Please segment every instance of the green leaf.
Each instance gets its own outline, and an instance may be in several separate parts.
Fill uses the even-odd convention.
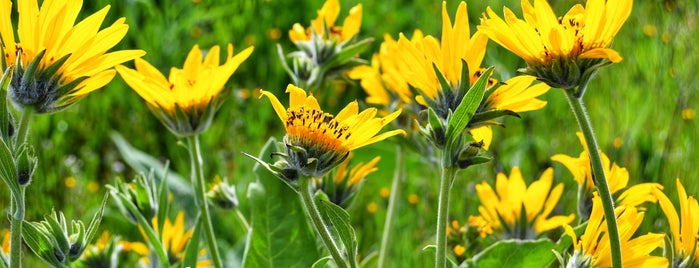
[[[311,268],[321,268],[325,267],[327,263],[331,260],[332,260],[332,256],[327,256],[320,259],[311,265]]]
[[[33,252],[43,260],[48,263],[55,267],[67,267],[63,262],[67,257],[63,255],[63,260],[59,260],[54,251],[53,246],[49,237],[42,232],[42,228],[40,223],[35,223],[24,221],[23,224],[22,237],[25,242]]]
[[[14,200],[19,200],[18,197],[22,196],[18,180],[18,177],[14,160],[12,153],[10,149],[7,145],[3,139],[0,139],[0,176],[10,190]]]
[[[347,47],[343,47],[339,53],[335,54],[326,61],[321,64],[321,72],[324,73],[333,68],[337,66],[345,63],[370,47],[374,40],[373,38],[368,38],[362,40]]]
[[[347,257],[352,268],[357,267],[356,261],[357,249],[358,244],[355,231],[350,223],[350,216],[348,212],[331,202],[324,200],[317,200],[321,203],[321,207],[332,224],[333,229],[337,232],[347,251]]]
[[[554,243],[547,239],[541,239],[539,240],[503,240],[498,242],[487,248],[472,258],[464,263],[467,267],[508,267],[512,268],[519,267],[548,267],[556,260],[556,256],[552,251],[555,247]]]
[[[299,195],[258,163],[253,169],[257,177],[257,181],[250,184],[247,194],[251,210],[251,231],[247,239],[243,262],[243,267],[309,267],[320,258],[316,243],[316,238],[307,221],[305,212],[300,202]],[[275,138],[270,138],[257,158],[265,162],[272,162],[271,153],[277,151]]]
[[[202,226],[201,219],[201,213],[196,217],[195,226],[193,232],[190,239],[187,244],[185,249],[185,253],[182,267],[195,267],[198,260],[199,250],[199,243],[201,235],[201,230]]]
[[[7,94],[12,75],[14,70],[14,66],[9,66],[4,72],[0,81],[0,135],[3,140],[9,140],[9,132],[10,116],[7,104]]]
[[[447,122],[446,136],[446,142],[447,146],[452,145],[454,141],[456,141],[458,137],[475,113],[483,98],[487,85],[488,80],[493,69],[491,66],[483,73],[465,95],[461,102]]]
[[[116,132],[112,132],[110,136],[121,154],[123,159],[127,164],[140,173],[147,174],[152,170],[154,172],[156,183],[162,183],[162,182],[167,174],[168,186],[175,196],[179,196],[176,200],[180,201],[183,208],[195,207],[193,202],[194,198],[194,190],[188,180],[166,168],[167,166],[163,164],[157,159],[147,154],[132,147],[121,135]]]

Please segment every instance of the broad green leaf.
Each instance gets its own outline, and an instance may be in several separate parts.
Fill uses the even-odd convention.
[[[473,115],[474,115],[482,100],[485,92],[490,75],[493,69],[491,66],[483,73],[465,95],[461,102],[449,119],[446,131],[446,143],[448,147],[454,142],[467,125]]]
[[[332,228],[337,232],[347,252],[347,256],[351,267],[357,267],[356,260],[358,242],[357,241],[355,231],[351,225],[349,213],[340,207],[331,202],[323,200],[317,200],[321,203],[321,207],[332,224]]]
[[[256,164],[253,170],[257,176],[257,181],[250,184],[247,194],[251,209],[251,230],[246,245],[243,262],[243,267],[309,267],[320,258],[316,243],[316,238],[307,221],[306,213],[301,205],[298,194],[260,165]],[[271,137],[257,158],[267,162],[272,162],[271,153],[275,151],[277,142]]]
[[[524,268],[531,267],[548,267],[556,260],[556,256],[552,251],[556,245],[551,241],[547,239],[542,239],[538,240],[503,240],[494,244],[478,254],[471,259],[466,261],[462,266],[471,267],[508,267],[513,268],[520,267]]]

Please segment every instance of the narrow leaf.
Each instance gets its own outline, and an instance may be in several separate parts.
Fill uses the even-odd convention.
[[[457,138],[463,130],[465,128],[479,106],[483,98],[487,85],[488,80],[493,69],[491,66],[483,73],[465,95],[461,102],[449,119],[446,132],[447,146],[451,145]]]
[[[195,267],[198,260],[199,247],[199,243],[201,235],[201,226],[202,228],[201,219],[201,213],[196,218],[195,225],[194,229],[185,249],[185,253],[182,267]]]

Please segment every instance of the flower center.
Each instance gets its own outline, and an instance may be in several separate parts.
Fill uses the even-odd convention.
[[[352,135],[348,126],[336,120],[332,114],[325,113],[321,110],[310,108],[303,106],[298,106],[287,109],[286,131],[291,142],[309,151],[310,155],[317,157],[327,152],[334,151],[340,153],[348,152],[348,148],[341,143]]]

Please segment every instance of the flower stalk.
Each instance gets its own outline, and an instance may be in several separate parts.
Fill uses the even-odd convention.
[[[405,173],[405,162],[403,154],[402,146],[398,145],[396,148],[396,166],[394,171],[394,175],[392,179],[389,202],[383,230],[381,243],[378,260],[378,267],[381,268],[386,267],[388,246],[392,238],[392,234],[391,230],[395,218],[397,198],[400,194],[401,181],[404,181]]]
[[[22,232],[22,226],[25,215],[25,193],[26,185],[21,185],[19,196],[12,196],[11,209],[12,213],[11,222],[10,259],[10,265],[12,268],[21,267],[22,241],[21,242]],[[20,146],[26,142],[28,135],[31,118],[33,114],[33,109],[30,107],[25,107],[21,114],[16,140],[13,147],[13,151],[16,152]]]
[[[614,205],[612,197],[607,181],[594,132],[589,117],[588,117],[582,97],[587,83],[583,83],[580,87],[564,91],[573,113],[583,134],[588,150],[592,172],[594,176],[595,183],[601,199],[608,230],[611,249],[612,261],[612,267],[617,268],[622,266],[621,248],[618,227],[614,210]]]
[[[325,223],[315,202],[314,197],[314,189],[312,182],[313,178],[309,177],[301,177],[299,180],[299,193],[301,197],[302,204],[307,212],[314,228],[320,237],[338,267],[343,268],[347,267],[345,261],[337,244],[332,237],[330,231]]]
[[[206,240],[215,267],[223,267],[220,255],[218,249],[211,219],[211,215],[207,200],[206,201],[205,183],[203,174],[201,150],[199,142],[198,135],[193,135],[188,137],[187,137],[189,145],[188,147],[189,151],[192,169],[192,183],[195,188],[195,200],[201,211],[205,233]]]
[[[450,158],[446,158],[452,155],[445,149],[441,164],[442,170],[440,181],[438,204],[438,209],[436,235],[436,254],[435,267],[440,268],[446,267],[447,237],[446,231],[448,218],[449,204],[450,193],[452,181],[454,180],[456,174],[457,168],[450,165]]]

